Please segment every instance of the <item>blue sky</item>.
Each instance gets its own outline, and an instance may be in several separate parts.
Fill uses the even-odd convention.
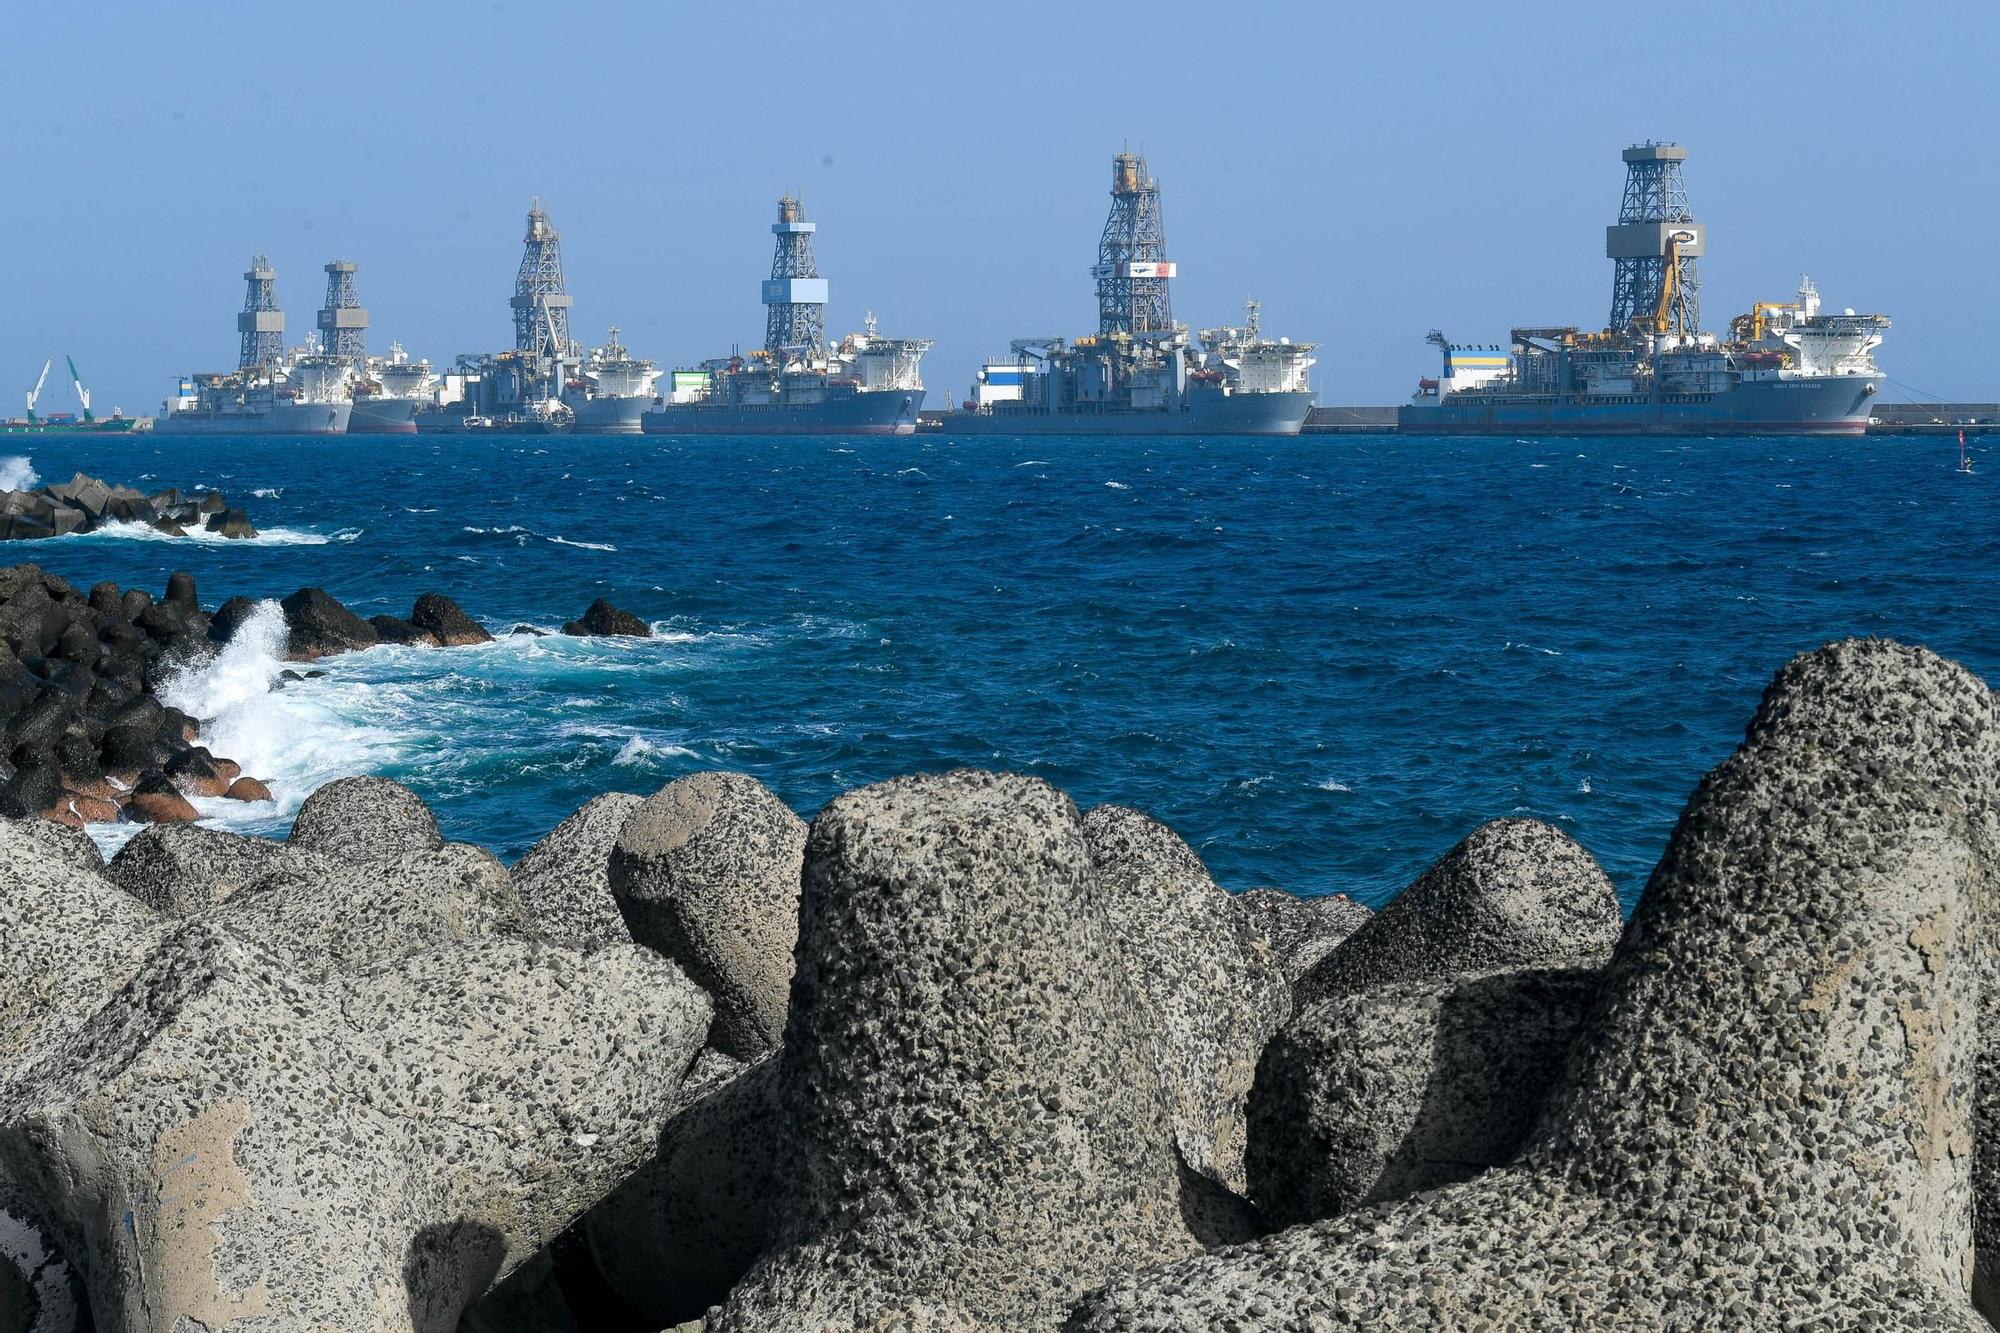
[[[146,5],[30,2],[9,7],[0,113],[9,244],[0,280],[0,404],[11,415],[45,355],[73,352],[104,405],[150,412],[178,372],[231,366],[244,261],[269,253],[295,342],[321,300],[326,259],[355,259],[376,351],[395,338],[435,363],[509,342],[508,299],[528,197],[541,195],[563,235],[578,336],[593,342],[615,321],[638,353],[675,365],[759,341],[774,197],[797,190],[815,221],[835,332],[875,309],[885,331],[936,338],[925,372],[936,404],[1014,336],[1085,333],[1095,321],[1089,276],[1115,151],[1143,145],[1164,188],[1178,316],[1196,326],[1233,317],[1247,295],[1263,300],[1266,329],[1323,344],[1315,382],[1324,403],[1393,403],[1431,368],[1428,327],[1468,342],[1502,338],[1511,324],[1603,323],[1610,292],[1601,228],[1616,217],[1623,145],[1650,137],[1685,143],[1693,211],[1710,227],[1702,297],[1708,327],[1813,275],[1829,304],[1887,313],[1896,321],[1879,358],[1894,381],[1949,398],[2000,398],[1987,340],[2000,289],[1984,218],[1995,204],[1999,6],[1784,3],[1641,6],[1158,4],[1137,5],[416,3]]]

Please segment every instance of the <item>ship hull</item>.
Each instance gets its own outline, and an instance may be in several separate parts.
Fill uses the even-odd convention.
[[[635,435],[642,434],[642,416],[655,401],[652,395],[609,396],[601,397],[576,394],[565,396],[563,400],[574,415],[573,432],[580,434]]]
[[[1096,436],[1298,436],[1312,405],[1312,394],[1301,392],[1190,395],[1185,407],[1178,410],[1098,412],[947,412],[937,418],[935,427],[926,422],[926,430],[944,434],[1008,436],[1043,435]]]
[[[1865,433],[1875,388],[1874,380],[1858,376],[1831,376],[1822,378],[1747,382],[1722,393],[1669,395],[1654,400],[1609,404],[1496,395],[1471,395],[1472,401],[1401,407],[1398,411],[1399,434],[1470,435],[1602,435],[1606,436],[1801,435],[1858,436]]]
[[[921,392],[890,390],[857,393],[805,404],[665,404],[642,414],[642,431],[647,434],[700,435],[706,434],[799,435],[851,434],[860,435],[908,435],[914,433]]]
[[[351,403],[288,403],[261,410],[237,412],[173,411],[156,418],[153,430],[156,435],[336,435],[345,433],[350,420]]]
[[[42,422],[8,421],[0,424],[0,435],[55,434],[70,436],[89,436],[122,435],[150,429],[150,423],[142,424],[145,419],[135,418],[113,418],[94,422]]]
[[[419,434],[438,434],[557,435],[569,433],[573,424],[567,419],[556,421],[535,418],[521,419],[481,419],[471,423],[465,415],[443,412],[431,412],[417,415],[413,429]]]
[[[357,400],[353,405],[347,428],[348,434],[416,434],[414,416],[418,403],[417,399],[376,397]]]

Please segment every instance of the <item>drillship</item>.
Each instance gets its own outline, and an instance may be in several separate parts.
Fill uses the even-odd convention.
[[[57,433],[75,435],[124,434],[152,429],[153,421],[150,417],[128,418],[117,408],[108,419],[96,417],[92,411],[90,392],[82,382],[71,357],[65,357],[81,413],[53,412],[38,416],[37,408],[53,359],[47,358],[35,385],[26,395],[26,415],[22,418],[10,418],[0,423],[0,435]]]
[[[1265,338],[1257,328],[1255,302],[1247,326],[1204,330],[1197,348],[1172,315],[1168,288],[1178,269],[1167,255],[1159,188],[1142,156],[1123,151],[1113,159],[1111,208],[1092,273],[1097,285],[1099,329],[1093,337],[1015,339],[1008,359],[984,365],[963,408],[926,421],[925,428],[959,434],[1172,435],[1297,435],[1313,402],[1308,380],[1313,345]]]
[[[1671,143],[1645,143],[1624,150],[1627,178],[1619,222],[1607,228],[1607,256],[1615,262],[1614,294],[1607,330],[1587,334],[1574,327],[1515,328],[1507,348],[1455,345],[1435,330],[1428,337],[1443,353],[1442,375],[1421,380],[1411,403],[1398,409],[1398,431],[1407,434],[1701,435],[1788,434],[1859,435],[1865,431],[1881,374],[1871,357],[1890,321],[1879,314],[1821,314],[1818,291],[1804,279],[1795,302],[1760,302],[1733,321],[1727,339],[1700,331],[1696,260],[1704,253],[1705,231],[1689,211],[1681,170],[1687,150]]]
[[[619,340],[619,328],[612,326],[607,344],[591,349],[580,376],[569,379],[562,399],[574,414],[574,429],[579,433],[614,434],[640,434],[642,413],[654,402],[656,382],[662,377],[652,361],[633,357]]]
[[[913,433],[924,395],[919,366],[931,340],[880,337],[871,312],[864,333],[851,334],[830,350],[824,336],[828,282],[818,274],[811,240],[817,224],[806,220],[801,202],[787,195],[779,200],[773,273],[761,288],[767,315],[765,346],[746,355],[704,361],[698,368],[674,371],[668,393],[641,419],[648,434],[848,434],[901,435]]]
[[[428,361],[411,362],[401,344],[392,342],[389,356],[366,356],[361,377],[353,384],[353,409],[348,428],[350,434],[413,434],[416,430],[414,415],[418,408],[432,400],[436,378]]]
[[[166,403],[153,428],[160,434],[258,434],[314,435],[343,433],[352,411],[345,375],[337,357],[310,354],[288,363],[284,360],[284,317],[274,298],[275,271],[264,256],[258,255],[245,274],[247,293],[243,311],[237,316],[240,339],[239,367],[233,372],[202,372],[180,380],[176,397]]]

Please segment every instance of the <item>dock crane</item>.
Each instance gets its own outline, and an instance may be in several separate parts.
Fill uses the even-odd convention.
[[[36,415],[35,409],[52,364],[52,357],[46,360],[34,388],[26,394],[26,420],[32,425],[40,420]]]
[[[1685,308],[1681,300],[1679,246],[1684,242],[1693,242],[1697,237],[1692,231],[1676,231],[1668,236],[1660,297],[1656,308],[1646,325],[1655,335],[1664,335],[1670,331],[1685,337],[1684,314]]]
[[[91,400],[89,392],[83,384],[74,365],[73,357],[66,355],[66,361],[82,411],[83,422],[90,423],[96,420],[91,410]]]

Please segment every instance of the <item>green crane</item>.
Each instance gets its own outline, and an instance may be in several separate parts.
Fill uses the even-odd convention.
[[[85,423],[92,423],[96,420],[91,410],[89,392],[81,381],[74,365],[73,357],[66,355],[66,361],[82,411],[82,418]]]

